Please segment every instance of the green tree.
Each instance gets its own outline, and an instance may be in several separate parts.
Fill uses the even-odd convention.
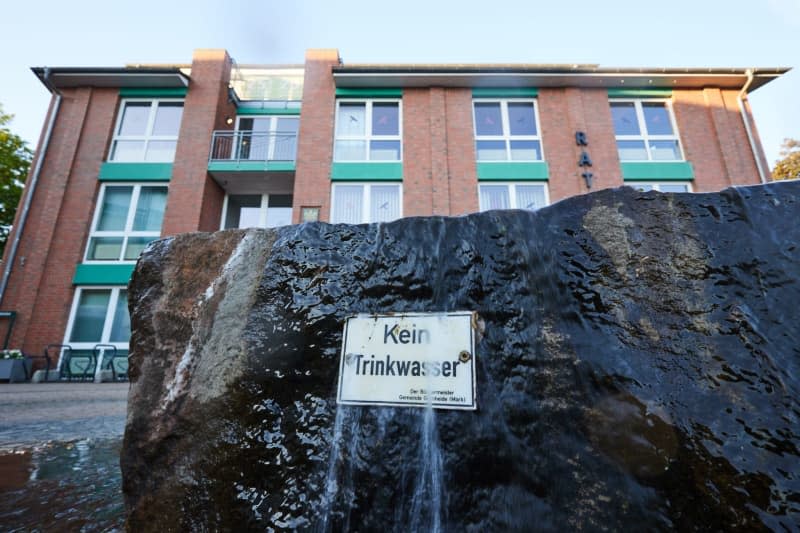
[[[800,141],[795,139],[785,138],[779,155],[783,158],[776,162],[772,175],[774,180],[794,179],[800,177]]]
[[[32,158],[32,153],[23,139],[9,130],[8,126],[14,115],[5,114],[0,103],[0,256],[2,256],[11,228]]]

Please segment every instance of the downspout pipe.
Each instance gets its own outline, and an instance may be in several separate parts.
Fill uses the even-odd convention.
[[[35,165],[25,192],[24,201],[17,226],[14,230],[14,238],[11,245],[0,283],[0,305],[2,304],[16,257],[18,248],[25,226],[40,175],[49,145],[57,116],[59,112],[62,96],[50,82],[50,69],[45,67],[44,74],[45,85],[55,97],[54,103],[47,124],[41,147]]]
[[[738,95],[737,100],[747,136],[753,156],[755,160],[761,183],[763,184],[767,182],[766,176],[758,148],[755,140],[745,104],[747,97],[747,91],[752,83],[754,78],[753,69],[746,69],[747,80]]]

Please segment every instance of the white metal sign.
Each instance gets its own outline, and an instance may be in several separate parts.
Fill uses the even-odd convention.
[[[477,315],[471,312],[453,312],[449,313],[418,313],[375,315],[360,315],[348,318],[345,323],[340,365],[337,401],[342,404],[404,406],[429,406],[442,409],[476,409],[475,386],[475,326]]]

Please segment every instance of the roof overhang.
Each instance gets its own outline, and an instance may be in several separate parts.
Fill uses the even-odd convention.
[[[347,88],[414,87],[534,87],[539,88],[558,87],[615,88],[692,88],[715,87],[726,89],[741,89],[748,80],[748,71],[752,71],[753,81],[749,88],[750,92],[789,71],[785,67],[747,69],[743,68],[601,68],[593,65],[351,65],[333,66],[333,76],[337,87]]]
[[[189,77],[181,71],[180,67],[157,67],[137,68],[133,67],[117,68],[45,67],[33,67],[32,71],[48,89],[61,89],[79,87],[136,88],[179,88],[188,87]]]

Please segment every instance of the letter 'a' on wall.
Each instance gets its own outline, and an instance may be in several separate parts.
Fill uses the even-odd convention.
[[[388,406],[410,406],[468,410],[476,410],[475,377],[475,344],[479,321],[476,313],[465,312],[359,315],[345,320],[338,386],[337,402],[341,404]]]

